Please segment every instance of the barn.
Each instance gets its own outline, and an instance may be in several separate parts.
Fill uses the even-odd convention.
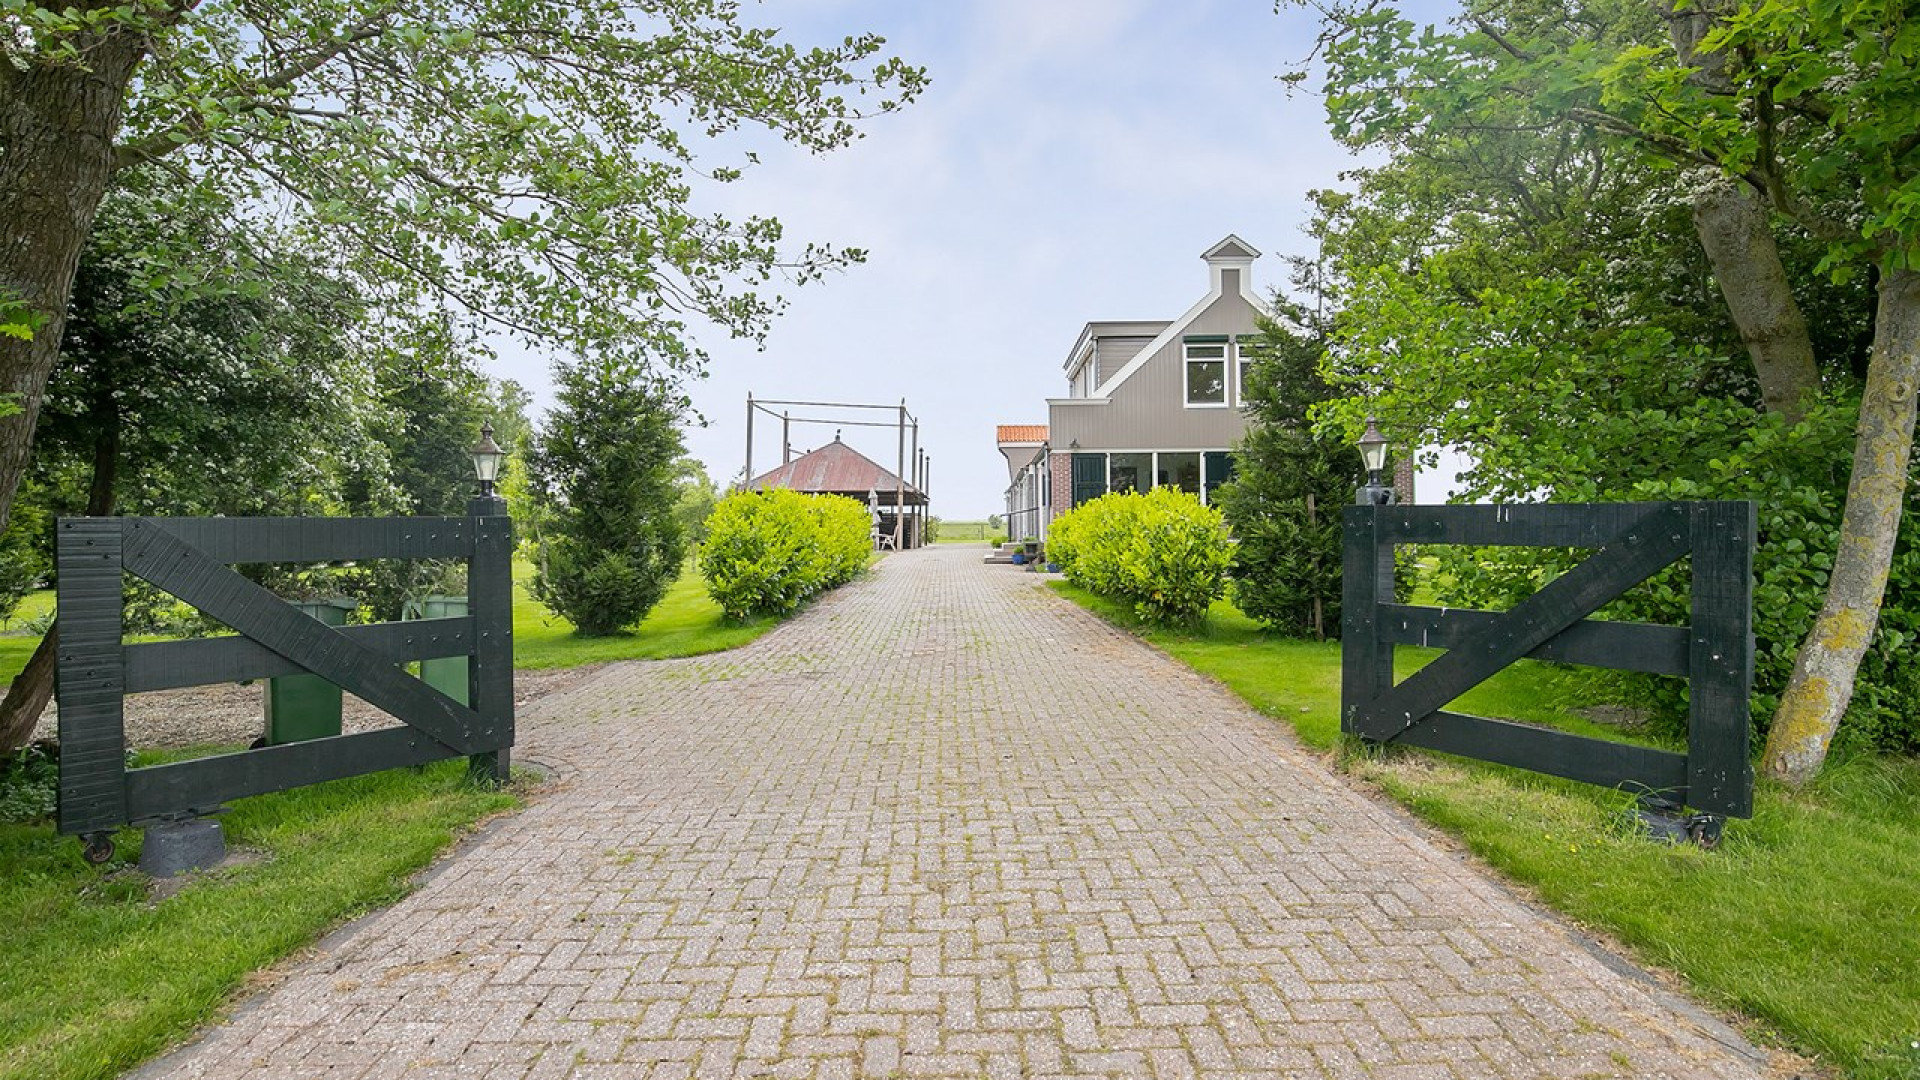
[[[783,465],[753,478],[746,486],[750,490],[785,488],[806,493],[842,495],[868,505],[875,521],[874,540],[877,548],[911,548],[922,546],[928,499],[924,492],[844,443],[837,432],[833,442],[798,456]]]

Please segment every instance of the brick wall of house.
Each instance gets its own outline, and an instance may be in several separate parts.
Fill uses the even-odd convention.
[[[1048,523],[1071,507],[1072,495],[1071,455],[1067,453],[1050,453],[1051,489],[1051,500]]]
[[[1400,504],[1411,504],[1415,502],[1414,462],[1409,454],[1400,458],[1394,466],[1391,484],[1397,495]]]

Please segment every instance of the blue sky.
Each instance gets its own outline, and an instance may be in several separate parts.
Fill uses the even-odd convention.
[[[1172,319],[1207,291],[1201,252],[1230,232],[1263,250],[1253,280],[1263,293],[1285,282],[1284,254],[1312,254],[1303,230],[1309,189],[1334,186],[1355,161],[1329,139],[1317,97],[1285,89],[1275,77],[1310,53],[1316,25],[1311,8],[1274,9],[1264,0],[973,0],[933,3],[870,0],[774,0],[749,12],[802,46],[871,30],[889,38],[888,52],[927,68],[932,86],[915,106],[865,125],[865,139],[826,157],[776,149],[741,181],[705,195],[714,209],[776,215],[795,246],[814,240],[868,249],[866,264],[787,294],[790,305],[760,350],[710,331],[703,338],[713,357],[710,374],[690,390],[708,425],[688,432],[689,448],[723,484],[743,467],[745,397],[894,403],[905,397],[931,458],[934,513],[955,520],[999,512],[1007,469],[993,442],[996,423],[1045,423],[1045,397],[1065,395],[1062,362],[1083,323],[1097,319]],[[498,372],[527,383],[543,407],[549,400],[544,362],[508,357]],[[849,428],[846,440],[890,468],[895,456],[892,432]],[[755,471],[778,461],[777,424],[756,431]],[[794,436],[801,449],[832,439],[832,428],[802,428]]]

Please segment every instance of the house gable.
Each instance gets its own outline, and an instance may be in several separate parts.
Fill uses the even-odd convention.
[[[1212,311],[1215,305],[1226,299],[1230,308],[1242,302],[1256,314],[1269,314],[1268,308],[1250,287],[1250,257],[1244,260],[1248,265],[1221,265],[1242,262],[1239,258],[1217,256],[1209,259],[1212,289],[1184,314],[1166,327],[1124,366],[1096,387],[1090,398],[1106,398],[1154,358],[1163,354],[1169,345],[1178,342],[1202,316]],[[1246,330],[1220,331],[1231,333],[1251,332],[1251,322]],[[1215,249],[1228,245],[1227,240]]]

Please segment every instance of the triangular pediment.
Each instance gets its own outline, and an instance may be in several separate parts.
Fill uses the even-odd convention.
[[[1240,260],[1258,258],[1262,253],[1233,234],[1229,235],[1204,253],[1202,257],[1207,260],[1222,259]]]

